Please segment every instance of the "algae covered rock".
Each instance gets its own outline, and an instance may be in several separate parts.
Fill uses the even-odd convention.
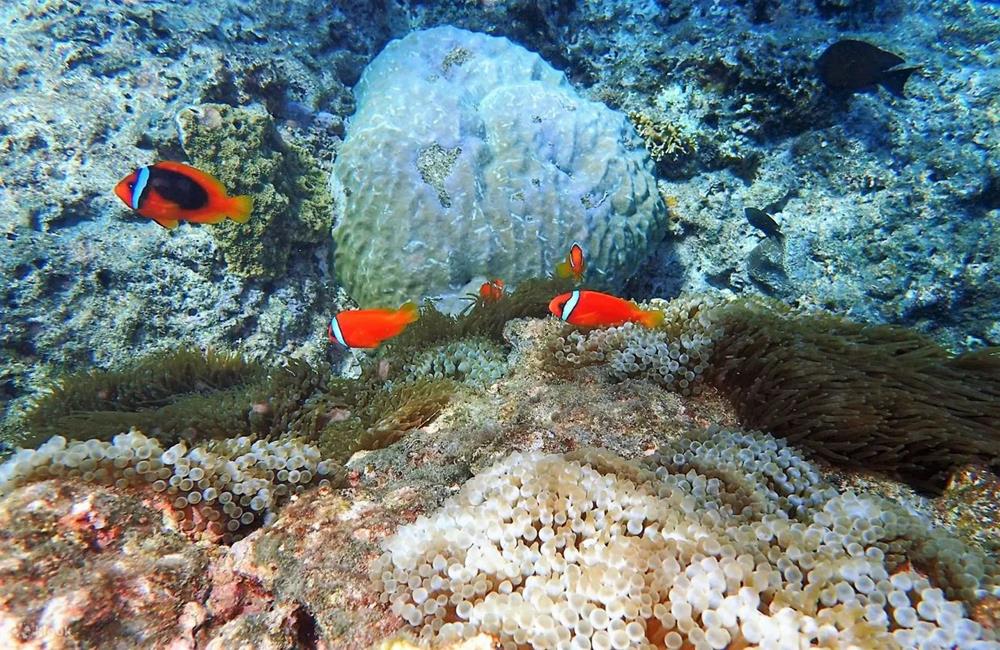
[[[335,230],[337,272],[349,293],[362,305],[395,304],[405,299],[456,298],[484,276],[501,277],[510,283],[546,274],[576,240],[587,251],[591,283],[619,289],[653,245],[662,238],[666,217],[642,142],[625,116],[579,96],[563,75],[536,55],[506,40],[450,27],[437,27],[391,42],[366,70],[355,90],[358,107],[334,167],[333,188],[344,213]]]
[[[166,647],[180,632],[178,620],[186,602],[201,599],[212,583],[208,571],[213,551],[197,546],[166,526],[155,507],[109,489],[71,480],[52,480],[30,484],[0,499],[0,524],[4,533],[0,559],[3,564],[4,603],[0,645],[5,648],[52,647]]]
[[[231,271],[245,277],[277,278],[285,272],[289,253],[299,244],[317,244],[328,240],[332,216],[332,200],[326,188],[325,179],[317,161],[302,147],[282,139],[264,108],[236,108],[219,104],[204,104],[185,109],[178,114],[177,121],[183,146],[193,164],[215,175],[231,194],[251,194],[254,200],[253,214],[247,224],[223,223],[213,227],[212,232]]]

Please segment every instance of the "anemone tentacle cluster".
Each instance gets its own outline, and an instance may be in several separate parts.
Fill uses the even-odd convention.
[[[863,467],[892,474],[931,492],[941,491],[952,469],[966,463],[983,463],[1000,469],[1000,448],[994,440],[1000,421],[1000,348],[987,348],[955,356],[919,333],[896,327],[864,325],[822,312],[805,312],[763,298],[726,298],[710,295],[681,296],[669,302],[650,301],[666,315],[662,326],[652,330],[631,324],[582,332],[568,330],[548,340],[548,351],[557,367],[568,368],[602,364],[611,379],[641,378],[655,381],[666,389],[686,395],[699,394],[707,383],[730,401],[744,426],[762,429],[803,447],[824,460],[850,468]]]
[[[339,467],[323,460],[317,448],[296,439],[266,442],[242,437],[212,442],[189,449],[182,441],[164,450],[158,441],[135,430],[114,437],[110,443],[97,440],[67,441],[63,436],[54,436],[36,450],[22,449],[0,467],[0,496],[7,494],[23,483],[57,477],[74,478],[125,488],[145,487],[169,499],[181,522],[182,530],[195,533],[204,531],[213,536],[237,538],[255,526],[273,519],[278,506],[290,496],[314,485],[330,485]]]
[[[373,577],[391,608],[423,640],[444,645],[485,633],[498,637],[503,648],[616,649],[632,648],[821,647],[924,647],[1000,648],[991,632],[970,619],[962,595],[997,588],[1000,574],[974,562],[924,574],[920,562],[904,563],[905,552],[936,538],[926,525],[888,500],[839,491],[821,481],[815,470],[784,443],[764,434],[714,429],[699,437],[666,445],[649,461],[656,478],[645,471],[623,471],[624,461],[602,452],[582,456],[580,463],[558,455],[514,453],[471,480],[439,510],[404,527],[384,542],[384,553],[373,565]],[[940,565],[946,550],[937,546],[939,553],[924,560],[928,566]]]
[[[497,344],[485,338],[475,337],[470,339],[454,341],[419,352],[404,368],[407,380],[416,380],[422,378],[440,379],[445,378],[454,378],[473,385],[487,385],[501,379],[509,370],[506,352]]]
[[[711,309],[721,301],[709,296],[682,297],[668,303],[657,301],[656,307],[664,311],[664,324],[656,329],[648,329],[630,322],[617,327],[592,330],[588,332],[570,331],[550,342],[550,349],[557,364],[565,366],[580,366],[605,363],[613,379],[641,377],[655,381],[667,389],[686,395],[699,395],[704,372],[709,368],[714,340],[723,333],[713,322]]]

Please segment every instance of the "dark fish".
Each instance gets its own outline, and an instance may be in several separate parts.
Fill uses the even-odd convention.
[[[903,58],[863,41],[844,39],[829,46],[819,58],[817,64],[820,77],[827,86],[834,90],[849,93],[866,90],[881,85],[898,97],[904,97],[904,87],[908,78],[918,68],[914,67],[893,69],[904,62]]]
[[[743,210],[749,223],[754,227],[762,231],[768,237],[776,238],[779,242],[783,242],[784,237],[780,230],[779,226],[767,212],[758,208],[751,207],[747,207]]]
[[[798,195],[797,189],[790,190],[783,196],[777,200],[763,207],[762,210],[768,214],[774,214],[783,211],[784,208],[790,200]]]

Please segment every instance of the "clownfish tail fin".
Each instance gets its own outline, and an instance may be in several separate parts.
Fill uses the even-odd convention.
[[[238,223],[245,223],[249,220],[253,205],[252,197],[245,195],[232,197],[230,200],[230,206],[227,215],[230,219]]]
[[[419,318],[419,310],[417,304],[412,301],[408,301],[399,308],[399,314],[403,323],[411,323],[415,321]]]
[[[665,316],[663,310],[644,310],[640,318],[641,324],[648,328],[653,329],[657,327],[663,323]]]

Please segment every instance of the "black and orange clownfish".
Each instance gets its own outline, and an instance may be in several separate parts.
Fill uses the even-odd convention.
[[[564,278],[572,278],[577,282],[581,281],[586,267],[584,253],[582,248],[579,244],[574,242],[571,247],[564,262],[558,263],[555,268],[557,277]]]
[[[253,206],[250,196],[229,196],[220,182],[208,173],[179,162],[164,161],[136,169],[116,185],[115,194],[132,210],[168,229],[175,228],[181,220],[196,223],[217,224],[227,218],[244,224],[249,218]]]

